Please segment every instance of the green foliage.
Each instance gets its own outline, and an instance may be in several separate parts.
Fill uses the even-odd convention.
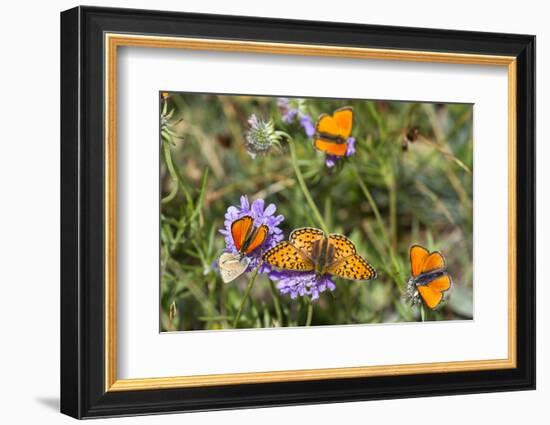
[[[161,330],[218,329],[340,324],[462,319],[472,318],[472,106],[464,104],[438,104],[376,101],[308,99],[299,106],[313,118],[348,104],[354,108],[353,135],[356,139],[356,155],[340,160],[335,168],[326,168],[323,154],[316,152],[298,121],[288,124],[282,120],[276,98],[185,94],[172,94],[163,101],[161,123]],[[323,293],[318,301],[312,303],[307,299],[292,299],[278,293],[275,284],[264,275],[245,274],[230,284],[223,284],[214,265],[226,246],[220,233],[227,207],[238,204],[242,194],[247,194],[251,201],[260,197],[277,206],[277,212],[286,216],[282,226],[286,238],[292,229],[306,226],[327,227],[329,231],[345,234],[353,240],[358,250],[378,271],[378,279],[367,282],[355,282],[336,279],[337,291]],[[423,312],[404,301],[402,295],[409,276],[408,250],[412,243],[419,243],[431,250],[440,250],[445,255],[454,285],[447,302],[435,312]],[[292,146],[285,137],[266,154],[251,158],[245,148],[247,120],[251,113],[273,122],[279,135],[286,133],[292,137]],[[407,141],[406,133],[417,127],[419,136],[413,141]]]

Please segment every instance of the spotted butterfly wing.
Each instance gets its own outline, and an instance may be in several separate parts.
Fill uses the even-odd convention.
[[[356,248],[352,241],[343,235],[335,234],[330,234],[328,238],[328,243],[331,248],[332,256],[332,263],[328,265],[327,272],[346,279],[355,280],[368,280],[376,278],[376,270],[364,258],[357,254]]]
[[[333,246],[334,252],[334,259],[338,260],[356,254],[356,248],[354,244],[350,239],[343,235],[337,234],[329,234],[328,241],[329,245]]]
[[[295,229],[290,235],[289,238],[289,243],[305,254],[312,259],[313,248],[316,242],[324,239],[324,232],[319,229],[308,227]]]
[[[328,265],[327,272],[345,279],[354,280],[368,280],[375,279],[377,275],[375,269],[362,257],[355,254],[335,262],[329,266]]]
[[[263,259],[270,265],[280,269],[298,271],[312,271],[315,269],[315,265],[311,259],[302,251],[287,241],[283,241],[269,250],[263,255]]]

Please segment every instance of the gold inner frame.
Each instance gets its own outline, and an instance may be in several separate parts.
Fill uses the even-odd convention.
[[[277,382],[416,374],[507,369],[516,367],[516,165],[516,58],[512,56],[502,56],[382,49],[241,41],[153,36],[105,33],[105,41],[105,217],[105,391],[122,391]],[[117,356],[116,293],[116,233],[116,187],[116,146],[117,50],[121,46],[239,52],[332,57],[419,62],[501,66],[507,67],[508,76],[508,277],[508,358],[502,359],[352,367],[243,373],[126,379],[118,379],[116,369]]]

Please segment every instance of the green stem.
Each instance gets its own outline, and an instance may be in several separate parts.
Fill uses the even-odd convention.
[[[308,303],[308,305],[307,314],[305,326],[307,327],[311,326],[312,319],[313,313],[313,304],[310,300]]]
[[[429,321],[429,313],[423,303],[420,306],[420,313],[422,322]]]
[[[388,187],[389,191],[389,203],[390,225],[390,232],[391,242],[393,250],[395,250],[397,245],[397,195],[395,179],[392,176],[392,180]]]
[[[295,173],[303,194],[313,213],[318,223],[323,231],[327,234],[329,233],[328,228],[313,199],[306,185],[302,174],[297,163],[297,160],[295,148],[293,140],[288,135],[289,141],[289,146],[291,155],[291,159],[292,163]]]
[[[236,328],[244,307],[249,296],[251,290],[253,286],[260,267],[261,265],[261,261],[260,261],[254,271],[249,281],[239,308],[233,322],[233,328],[237,329]]]
[[[172,157],[172,153],[169,141],[163,141],[163,154],[165,161],[166,166],[168,170],[170,176],[173,181],[174,187],[171,191],[166,197],[161,200],[161,203],[166,203],[171,201],[177,194],[179,188],[183,193],[185,197],[187,202],[191,202],[191,196],[186,187],[182,177],[178,172],[174,164]]]
[[[274,305],[278,322],[281,327],[283,326],[283,319],[281,307],[278,293],[277,292],[274,284],[272,280],[270,279],[269,278],[269,283],[272,296],[274,301]]]
[[[161,203],[165,203],[169,202],[174,199],[177,194],[178,190],[179,181],[178,180],[177,174],[172,161],[169,143],[163,141],[163,151],[166,165],[170,175],[173,181],[173,187],[170,193],[165,197],[161,201]]]
[[[356,179],[371,208],[372,209],[379,227],[382,233],[384,241],[388,250],[390,257],[395,268],[398,269],[398,265],[396,261],[392,244],[379,210],[375,201],[371,193],[368,188],[359,175],[359,174],[354,164],[351,168]]]

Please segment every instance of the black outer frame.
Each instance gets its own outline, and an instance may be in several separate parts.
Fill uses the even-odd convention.
[[[123,9],[78,7],[61,13],[61,412],[77,418],[302,404],[535,389],[535,36],[380,26]],[[104,392],[104,144],[104,50],[103,37],[105,32],[111,32],[359,47],[515,56],[517,60],[517,247],[517,323],[517,368],[506,370],[462,372],[296,382],[252,384],[198,388],[113,392]]]

